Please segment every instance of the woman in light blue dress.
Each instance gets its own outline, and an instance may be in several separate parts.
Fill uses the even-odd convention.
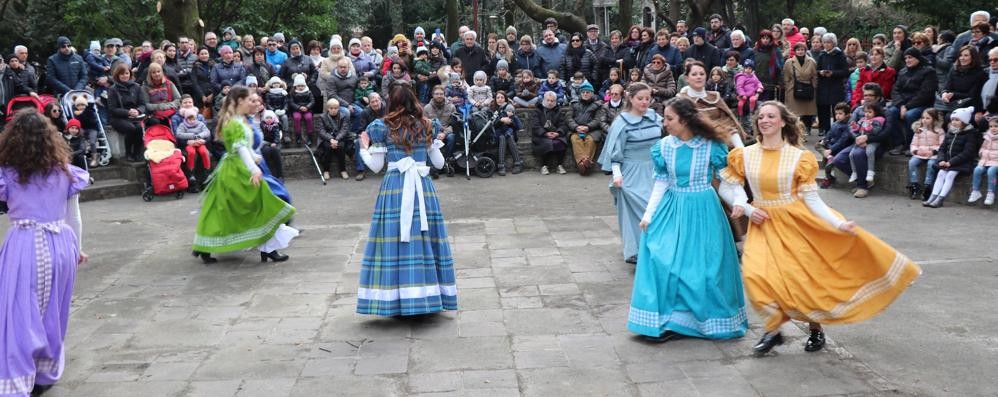
[[[615,202],[622,241],[623,255],[627,263],[636,264],[637,260],[640,235],[639,223],[651,193],[651,182],[653,173],[649,150],[662,136],[662,117],[649,108],[651,100],[651,89],[647,84],[637,82],[628,86],[626,107],[611,124],[599,161],[603,171],[612,172],[613,176],[609,188]]]
[[[700,118],[695,104],[686,98],[676,98],[666,103],[664,114],[665,126],[670,135],[657,142],[650,150],[655,173],[653,190],[640,224],[642,234],[628,319],[628,329],[660,343],[680,335],[712,339],[725,339],[742,337],[748,329],[742,282],[734,239],[717,195],[711,184],[717,172],[726,166],[728,149],[722,133],[713,129]]]

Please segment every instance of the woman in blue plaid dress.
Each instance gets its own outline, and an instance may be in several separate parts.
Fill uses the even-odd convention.
[[[452,258],[443,218],[434,187],[430,179],[428,161],[438,169],[445,165],[440,149],[444,143],[434,139],[434,127],[423,115],[422,109],[414,93],[403,84],[396,84],[390,89],[389,108],[384,119],[372,122],[361,137],[361,157],[372,171],[379,172],[387,160],[387,169],[377,198],[360,274],[357,313],[387,316],[416,315],[457,309],[456,285]]]

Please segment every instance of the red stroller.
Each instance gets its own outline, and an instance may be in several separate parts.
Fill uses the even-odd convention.
[[[34,107],[39,113],[43,112],[46,105],[51,102],[55,102],[56,98],[47,94],[43,94],[37,99],[31,96],[25,95],[12,98],[7,104],[5,115],[5,122],[11,121],[15,113],[22,108],[29,108]]]
[[[142,194],[142,199],[147,202],[152,201],[154,195],[162,195],[175,194],[177,199],[182,199],[188,187],[188,181],[181,168],[184,161],[183,153],[176,147],[176,140],[169,126],[161,124],[157,124],[148,128],[145,132],[143,140],[146,148],[145,157],[148,161],[149,177]]]

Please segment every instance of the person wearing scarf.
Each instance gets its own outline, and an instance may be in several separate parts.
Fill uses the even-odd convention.
[[[758,99],[760,103],[769,100],[775,99],[775,90],[779,83],[780,79],[780,75],[783,68],[784,58],[782,54],[782,48],[774,43],[772,31],[765,29],[760,32],[755,48],[755,63],[757,66],[757,76],[764,86],[764,90]]]

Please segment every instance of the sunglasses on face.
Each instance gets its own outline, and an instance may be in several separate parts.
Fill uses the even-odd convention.
[[[64,45],[63,45],[59,48],[69,48],[73,46],[70,44],[66,44]]]

